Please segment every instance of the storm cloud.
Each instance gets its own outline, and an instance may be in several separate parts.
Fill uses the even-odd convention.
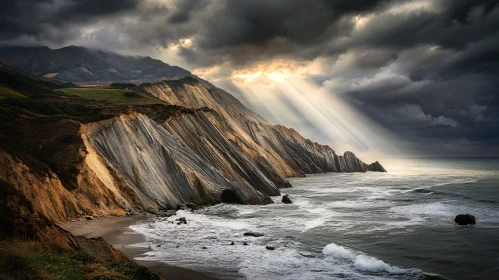
[[[77,44],[109,49],[121,52],[155,56],[187,68],[210,80],[230,80],[233,71],[265,65],[272,61],[289,62],[303,75],[347,101],[364,113],[401,137],[413,147],[433,155],[499,155],[499,6],[496,0],[465,0],[363,1],[331,0],[301,1],[267,0],[238,1],[234,0],[109,1],[45,0],[39,1],[23,0],[19,1],[1,1],[0,44],[46,44],[53,47]]]

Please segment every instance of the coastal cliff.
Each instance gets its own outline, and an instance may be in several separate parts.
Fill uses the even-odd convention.
[[[24,98],[2,100],[2,129],[5,133],[0,150],[0,161],[4,167],[0,173],[0,178],[25,196],[36,212],[52,221],[63,221],[86,215],[123,215],[141,210],[174,209],[186,203],[209,205],[222,202],[224,191],[232,197],[232,202],[248,204],[263,204],[272,202],[270,196],[280,195],[279,188],[290,187],[287,177],[324,172],[352,172],[385,171],[379,163],[365,164],[349,151],[340,156],[331,148],[306,139],[293,129],[278,125],[272,125],[246,107],[229,94],[206,83],[192,78],[141,85],[136,91],[157,99],[157,105],[112,104],[63,95],[53,90],[63,86],[26,78],[24,83],[11,86],[22,93]],[[24,88],[29,83],[37,83],[40,88]],[[5,72],[18,78],[19,74]]]
[[[25,198],[34,212],[53,222],[67,221],[85,215],[124,215],[143,210],[174,209],[187,203],[210,205],[226,201],[247,204],[264,204],[273,202],[269,197],[280,195],[279,188],[291,187],[286,178],[321,172],[351,172],[386,171],[378,162],[369,165],[360,161],[351,151],[339,156],[332,148],[307,140],[293,129],[270,124],[228,93],[205,82],[192,78],[141,85],[133,89],[135,93],[126,95],[117,104],[76,96],[66,95],[56,89],[67,85],[26,76],[8,69],[2,69],[2,79],[8,88],[19,93],[15,98],[0,99],[1,106],[2,130],[0,146],[0,180]],[[147,103],[137,103],[138,97],[147,99]]]
[[[338,155],[333,149],[326,145],[322,145],[305,138],[293,129],[278,125],[271,125],[258,115],[243,105],[229,93],[203,82],[190,77],[179,80],[143,85],[143,90],[154,96],[171,104],[196,109],[208,108],[212,110],[198,113],[197,120],[202,113],[237,149],[256,164],[279,187],[290,186],[285,177],[303,176],[306,174],[326,172],[357,172],[376,171],[383,172],[387,171],[378,163],[366,164],[361,161],[351,152],[347,152],[343,155]]]

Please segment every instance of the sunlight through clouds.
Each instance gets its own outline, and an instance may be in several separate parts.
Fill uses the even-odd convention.
[[[260,108],[258,112],[265,116],[269,121],[299,129],[304,135],[314,141],[320,141],[329,144],[340,152],[351,150],[361,156],[392,155],[398,155],[402,153],[400,148],[396,146],[394,136],[384,129],[358,112],[339,97],[300,75],[300,71],[294,72],[289,69],[280,72],[260,70],[256,72],[237,72],[232,74],[232,82],[238,89],[251,108]]]

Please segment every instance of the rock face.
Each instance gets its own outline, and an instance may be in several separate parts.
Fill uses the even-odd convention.
[[[223,121],[217,113],[210,110],[200,110],[193,113],[185,113],[172,118],[167,121],[163,125],[182,145],[188,148],[209,164],[216,167],[225,177],[232,181],[235,181],[243,185],[251,186],[261,192],[273,196],[279,195],[276,185],[264,174],[254,161],[251,160],[226,138],[212,121],[213,120]],[[265,172],[274,178],[278,178],[277,182],[286,182],[286,179],[272,169],[265,169]]]
[[[292,201],[289,196],[289,194],[288,196],[287,194],[282,197],[282,202],[286,204],[291,204],[292,202]]]
[[[458,224],[461,225],[476,224],[476,220],[474,216],[469,214],[460,214],[456,216],[454,221]]]
[[[138,204],[146,208],[173,208],[186,203],[194,203],[200,205],[218,203],[222,201],[222,192],[229,189],[240,203],[251,204],[260,204],[269,202],[270,198],[265,194],[253,188],[248,184],[242,184],[228,180],[215,168],[207,163],[194,153],[182,145],[164,128],[142,114],[132,114],[97,123],[86,125],[82,130],[88,142],[88,150],[95,150],[98,155],[103,158],[107,169],[122,178],[133,193],[133,197],[138,200]],[[114,190],[126,205],[131,203],[116,186]],[[277,189],[272,185],[268,185],[269,194],[278,193]],[[94,170],[97,174],[103,170]]]
[[[164,125],[184,145],[189,147],[196,153],[202,157],[213,162],[213,155],[219,155],[214,159],[237,165],[245,158],[250,161],[271,181],[278,187],[290,187],[289,182],[284,178],[322,172],[359,172],[374,171],[387,172],[378,162],[368,165],[361,161],[352,152],[346,152],[342,155],[338,155],[333,149],[326,145],[322,145],[304,138],[296,131],[280,125],[272,125],[243,105],[228,93],[190,77],[175,81],[168,81],[142,86],[143,90],[156,97],[169,103],[198,110],[197,112],[189,116],[184,115],[175,117],[167,121]],[[262,181],[259,175],[252,171],[244,178],[253,184],[257,181]],[[237,168],[225,173],[242,173]],[[235,155],[233,151],[238,151],[242,156]],[[194,145],[201,142],[209,145]]]

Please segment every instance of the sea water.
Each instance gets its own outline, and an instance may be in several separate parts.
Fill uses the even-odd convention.
[[[148,242],[136,245],[152,249],[140,259],[160,261],[202,272],[221,279],[422,279],[433,276],[455,279],[499,279],[499,158],[448,158],[408,159],[393,158],[381,160],[388,173],[334,173],[310,175],[289,180],[294,187],[281,192],[289,194],[294,204],[283,204],[278,197],[274,197],[275,204],[260,206],[221,204],[195,211],[179,211],[175,217],[160,218],[130,227],[134,230],[146,236]],[[473,214],[477,220],[477,225],[459,226],[453,221],[456,214]],[[170,222],[179,217],[186,217],[188,223],[180,225]],[[243,236],[248,231],[263,233],[262,237]],[[275,247],[273,251],[265,249],[267,245]]]

